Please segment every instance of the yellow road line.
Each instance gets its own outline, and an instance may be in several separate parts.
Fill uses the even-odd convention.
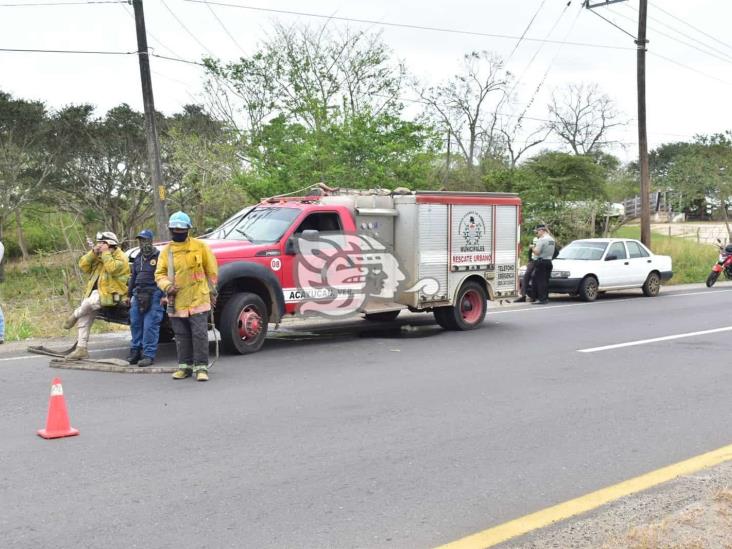
[[[554,523],[589,511],[628,495],[642,491],[681,476],[691,474],[703,469],[732,460],[732,444],[724,447],[619,483],[542,510],[471,535],[442,546],[437,549],[482,549],[490,547]]]

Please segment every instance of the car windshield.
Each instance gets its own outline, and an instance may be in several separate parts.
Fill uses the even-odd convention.
[[[297,208],[277,207],[256,207],[251,210],[234,225],[223,238],[227,240],[245,240],[254,243],[272,243],[277,242],[291,225],[300,212]]]
[[[212,239],[225,239],[228,233],[230,233],[233,229],[249,211],[254,208],[254,206],[250,206],[233,215],[216,228],[201,237]]]
[[[560,250],[557,259],[578,260],[600,260],[602,257],[604,252],[607,247],[608,243],[604,242],[580,241],[575,241]]]

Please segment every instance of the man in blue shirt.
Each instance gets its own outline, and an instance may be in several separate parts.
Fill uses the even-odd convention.
[[[137,236],[139,243],[140,251],[133,261],[128,288],[128,296],[131,300],[129,317],[132,338],[131,343],[130,353],[127,359],[130,364],[136,364],[141,367],[149,366],[154,363],[157,350],[160,326],[164,313],[164,309],[160,302],[163,294],[155,283],[154,276],[160,253],[153,244],[153,233],[149,230],[143,230]]]

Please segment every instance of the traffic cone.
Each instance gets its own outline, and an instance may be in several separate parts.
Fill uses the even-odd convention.
[[[78,435],[79,431],[71,427],[63,394],[63,390],[60,378],[54,378],[51,389],[46,427],[45,429],[38,430],[38,435],[45,439],[50,439]]]

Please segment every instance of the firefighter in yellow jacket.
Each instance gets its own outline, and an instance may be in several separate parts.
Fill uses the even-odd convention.
[[[217,262],[211,250],[203,241],[190,237],[191,221],[188,215],[183,212],[175,212],[169,219],[168,227],[170,231],[171,241],[161,252],[155,274],[155,280],[158,286],[167,296],[167,311],[175,336],[178,365],[178,369],[173,375],[173,379],[183,379],[195,374],[197,381],[207,381],[209,352],[208,337],[208,317],[216,302],[216,288],[218,273]]]
[[[78,336],[76,349],[65,358],[75,360],[88,358],[88,343],[90,331],[98,310],[103,307],[111,307],[116,306],[125,298],[127,291],[127,284],[130,274],[129,261],[120,248],[117,236],[112,232],[105,231],[97,233],[93,249],[79,259],[79,266],[83,272],[90,276],[85,291],[85,296],[80,305],[64,322],[64,328],[69,329],[78,323]]]

